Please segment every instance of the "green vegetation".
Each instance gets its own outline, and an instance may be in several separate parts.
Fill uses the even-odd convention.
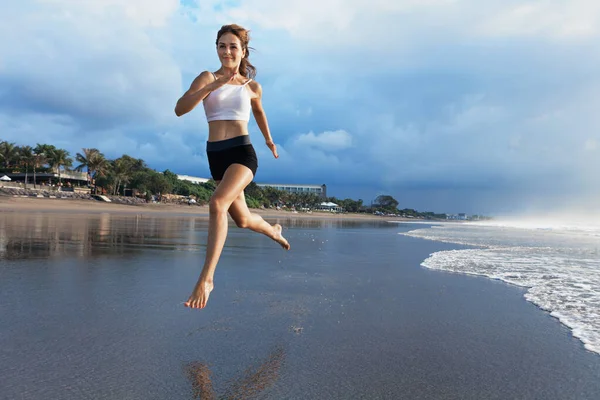
[[[214,180],[198,184],[178,179],[176,174],[167,169],[161,173],[149,168],[143,160],[124,155],[114,160],[107,159],[97,148],[84,148],[73,158],[68,151],[48,144],[38,144],[33,148],[29,146],[21,146],[0,140],[0,174],[7,173],[33,173],[35,183],[35,174],[43,172],[57,173],[60,183],[63,174],[72,170],[88,172],[93,192],[111,195],[131,195],[142,196],[149,200],[154,196],[160,198],[165,195],[176,195],[195,200],[199,204],[207,204],[216,186]],[[398,209],[399,202],[390,195],[379,195],[370,206],[363,205],[363,200],[328,198],[322,198],[315,194],[307,193],[290,193],[269,187],[260,187],[253,182],[244,191],[247,203],[250,208],[273,207],[304,211],[316,209],[323,202],[333,202],[343,208],[345,212],[390,215],[424,219],[445,219],[447,214],[438,214],[431,212],[421,212],[411,209]]]

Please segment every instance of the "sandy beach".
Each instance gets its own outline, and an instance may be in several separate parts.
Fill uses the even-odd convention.
[[[29,212],[33,211],[42,212],[94,213],[143,214],[166,214],[207,216],[209,211],[208,206],[161,203],[152,203],[133,205],[103,202],[96,200],[66,199],[39,198],[33,197],[16,197],[0,196],[0,212]],[[383,217],[370,214],[345,213],[341,214],[335,213],[314,211],[310,213],[288,211],[272,209],[251,209],[251,212],[257,213],[265,217],[317,219],[346,220],[400,221],[415,221],[409,219],[397,217]]]

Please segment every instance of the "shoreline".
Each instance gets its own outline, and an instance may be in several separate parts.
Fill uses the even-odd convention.
[[[208,206],[156,203],[134,204],[109,203],[96,200],[40,198],[34,197],[16,197],[0,196],[0,212],[33,212],[76,213],[100,213],[133,214],[146,213],[160,215],[160,214],[202,216],[208,217],[209,210]],[[411,222],[442,222],[435,220],[412,219],[400,217],[378,216],[370,214],[346,213],[342,214],[314,211],[310,213],[267,209],[254,209],[249,210],[264,217],[285,217],[295,219],[318,219],[388,221]]]

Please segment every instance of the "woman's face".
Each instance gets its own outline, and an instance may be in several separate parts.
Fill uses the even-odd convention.
[[[239,67],[241,61],[245,54],[240,39],[235,35],[231,33],[225,33],[218,39],[217,50],[219,58],[223,66],[229,68]]]

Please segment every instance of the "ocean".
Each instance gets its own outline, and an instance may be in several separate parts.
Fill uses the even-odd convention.
[[[421,265],[427,268],[465,274],[481,275],[526,288],[525,298],[550,314],[572,329],[573,335],[581,340],[589,351],[600,353],[600,226],[591,224],[577,224],[512,220],[479,222],[447,223],[400,233],[407,236],[476,247],[467,249],[442,251],[431,254]]]

